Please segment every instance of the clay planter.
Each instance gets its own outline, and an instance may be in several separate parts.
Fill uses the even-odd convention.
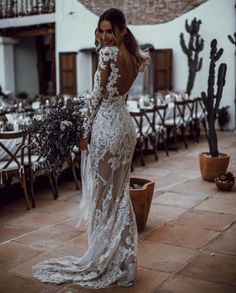
[[[138,230],[139,231],[143,230],[146,224],[150,208],[153,195],[154,187],[155,182],[142,178],[131,177],[130,180],[130,184],[136,184],[141,186],[140,188],[136,188],[134,189],[130,188],[130,196],[134,211],[136,219]]]
[[[228,166],[230,158],[230,156],[226,154],[222,153],[219,154],[219,157],[213,157],[208,153],[201,153],[199,156],[199,161],[202,178],[207,181],[214,181],[214,179],[218,177],[222,174],[226,173]]]
[[[233,180],[232,182],[228,182],[220,181],[219,178],[215,178],[215,182],[217,187],[218,187],[219,190],[226,191],[230,191],[234,184]]]

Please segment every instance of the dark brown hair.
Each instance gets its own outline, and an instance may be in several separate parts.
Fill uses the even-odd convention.
[[[97,27],[98,31],[101,23],[101,22],[105,20],[110,22],[114,36],[116,37],[115,31],[115,27],[119,29],[119,31],[123,31],[126,27],[127,31],[127,32],[124,37],[124,43],[128,51],[135,56],[140,66],[144,66],[148,64],[149,62],[150,56],[149,58],[149,53],[142,50],[141,49],[138,44],[134,36],[130,30],[126,26],[126,20],[124,15],[122,11],[118,9],[114,8],[111,8],[107,10],[100,16]]]

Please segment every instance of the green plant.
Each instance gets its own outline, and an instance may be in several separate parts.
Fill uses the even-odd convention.
[[[56,176],[60,174],[61,168],[65,160],[70,158],[71,152],[73,151],[74,147],[79,145],[80,135],[83,117],[82,110],[84,103],[80,98],[74,99],[68,99],[65,104],[62,96],[58,95],[56,99],[56,103],[55,107],[49,107],[44,115],[34,119],[28,129],[30,135],[31,141],[30,145],[33,152],[39,157],[35,166],[36,169],[38,165],[43,168],[48,172],[53,172]]]
[[[218,178],[218,181],[226,183],[230,183],[233,182],[234,184],[235,180],[235,177],[232,172],[226,172],[225,174],[221,174]]]
[[[217,136],[215,127],[215,123],[217,118],[217,114],[222,96],[223,88],[225,84],[225,78],[227,67],[226,63],[221,63],[218,69],[217,84],[217,90],[214,94],[215,80],[215,66],[217,61],[219,60],[223,53],[223,48],[217,50],[217,40],[213,39],[211,43],[210,60],[209,72],[208,81],[208,86],[207,95],[204,91],[201,94],[205,108],[207,113],[208,131],[208,141],[210,153],[211,157],[217,157],[219,156]]]

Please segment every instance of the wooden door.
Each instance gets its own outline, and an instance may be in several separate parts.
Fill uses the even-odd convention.
[[[77,93],[77,86],[76,67],[76,59],[77,53],[73,52],[69,52],[71,53],[60,53],[60,93],[63,94],[76,95]]]
[[[160,90],[171,90],[172,88],[172,49],[160,49],[154,51],[154,92],[156,92]]]

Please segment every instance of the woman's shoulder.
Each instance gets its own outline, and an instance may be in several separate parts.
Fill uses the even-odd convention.
[[[107,59],[105,60],[104,61],[112,60],[112,59],[116,61],[119,53],[119,51],[118,47],[114,46],[106,46],[102,47],[99,51],[99,56],[104,59]]]

